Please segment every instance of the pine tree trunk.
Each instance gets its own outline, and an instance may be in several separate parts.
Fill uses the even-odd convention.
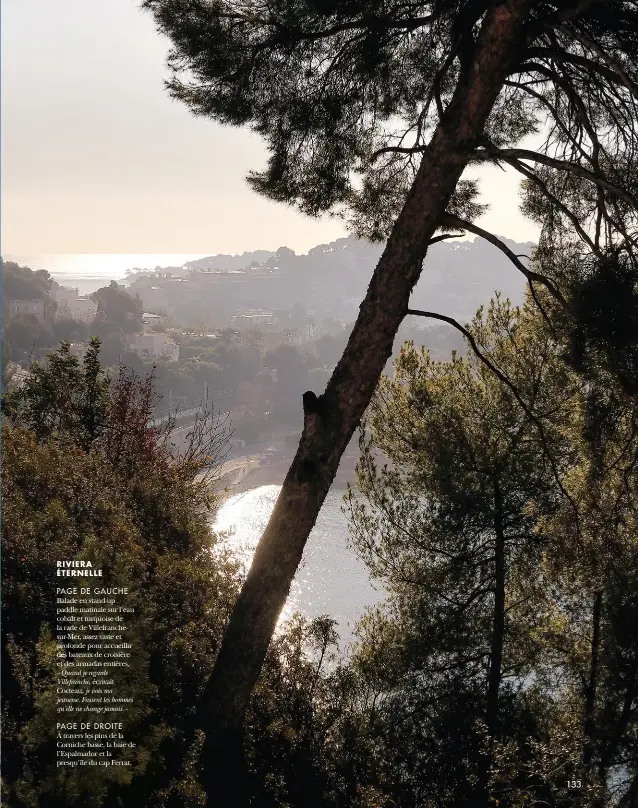
[[[505,540],[503,522],[503,500],[499,485],[496,481],[494,488],[494,496],[495,516],[494,520],[495,534],[494,602],[492,626],[492,633],[487,694],[486,717],[486,722],[489,734],[491,738],[498,736],[498,705],[499,691],[502,675],[502,664],[505,622],[505,585],[506,581]]]
[[[202,783],[209,797],[208,806],[214,805],[221,781],[233,776],[235,766],[227,740],[241,732],[244,715],[280,613],[284,605],[307,540],[339,466],[340,459],[374,393],[379,378],[391,353],[394,339],[407,310],[410,294],[418,279],[429,241],[437,230],[454,191],[522,43],[523,31],[533,0],[507,0],[496,5],[483,22],[471,67],[462,75],[451,102],[429,144],[403,208],[372,277],[346,349],[321,397],[304,396],[304,428],[300,443],[230,619],[216,664],[204,694],[203,723],[207,738],[203,753]]]
[[[493,742],[499,735],[499,693],[502,677],[502,665],[505,629],[506,563],[506,554],[504,526],[504,505],[502,493],[498,480],[494,480],[493,489],[493,498],[494,516],[493,525],[495,538],[494,553],[494,600],[492,616],[489,670],[488,669],[485,717],[488,747],[479,762],[478,783],[468,803],[473,808],[486,808],[489,804],[489,777],[493,756]]]

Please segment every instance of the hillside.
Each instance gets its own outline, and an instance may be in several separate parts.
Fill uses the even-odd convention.
[[[303,306],[311,317],[350,322],[356,317],[357,310],[382,249],[382,245],[374,245],[351,236],[312,248],[306,255],[297,255],[288,248],[280,248],[275,254],[258,251],[237,256],[213,255],[185,265],[179,273],[162,271],[133,278],[130,283],[131,293],[138,293],[147,309],[164,311],[177,322],[192,324],[204,321],[219,326],[237,325],[233,318],[240,316],[266,317],[280,311]],[[522,299],[524,280],[500,251],[480,239],[438,243],[431,248],[421,280],[413,294],[413,304],[466,320],[497,291],[517,302]],[[515,253],[529,255],[533,245],[504,240]]]

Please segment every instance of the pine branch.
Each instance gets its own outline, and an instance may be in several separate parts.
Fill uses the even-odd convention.
[[[488,161],[503,160],[507,162],[525,160],[545,165],[555,169],[568,172],[583,179],[588,180],[625,202],[638,211],[638,201],[627,191],[621,187],[610,182],[601,175],[578,164],[563,160],[556,159],[544,154],[525,149],[498,149],[494,147],[488,147],[473,153],[473,158]]]
[[[526,278],[530,282],[535,281],[545,286],[552,295],[563,307],[567,306],[566,300],[556,285],[548,278],[525,267],[517,255],[510,250],[504,242],[490,232],[483,229],[452,214],[446,214],[444,218],[444,223],[458,227],[473,233],[486,240],[504,253],[514,265]]]
[[[546,436],[540,419],[532,412],[523,399],[517,387],[479,348],[474,337],[470,331],[453,318],[434,312],[412,309],[407,309],[407,314],[434,319],[447,323],[457,330],[464,336],[477,358],[510,390],[530,421],[536,426],[545,454],[551,467],[554,478],[562,494],[569,502],[575,514],[575,522],[578,539],[580,539],[579,512],[575,501],[563,485],[556,464],[548,446]]]

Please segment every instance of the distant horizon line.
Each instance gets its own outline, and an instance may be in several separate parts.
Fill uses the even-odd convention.
[[[235,257],[258,252],[275,254],[277,250],[269,250],[262,248],[254,248],[235,253],[212,252],[206,253],[55,253],[8,253],[0,256],[2,261],[11,261],[35,270],[44,269],[54,276],[91,280],[102,278],[112,275],[113,279],[126,278],[127,270],[153,271],[157,269],[182,268],[188,263],[210,257],[221,256]],[[323,244],[329,245],[348,238],[353,238],[353,235],[338,238],[328,242],[321,242],[303,253],[294,253],[300,257],[308,255],[310,251]],[[460,238],[451,240],[446,243],[469,241],[473,243],[480,238],[471,233]],[[534,244],[532,241],[519,242],[507,236],[499,235],[498,238],[518,244]],[[92,267],[81,266],[85,263],[91,263]],[[287,246],[282,244],[279,249]]]

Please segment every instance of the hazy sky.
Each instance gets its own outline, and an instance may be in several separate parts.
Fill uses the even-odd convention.
[[[2,0],[2,254],[24,255],[59,253],[233,253],[261,248],[274,249],[284,244],[299,252],[346,234],[339,223],[329,219],[312,220],[281,204],[262,199],[248,188],[244,178],[249,169],[263,167],[266,152],[258,136],[191,116],[184,106],[170,100],[163,87],[168,42],[155,32],[150,16],[139,10],[137,0]],[[537,230],[517,212],[517,176],[494,169],[482,173],[484,198],[493,208],[481,221],[496,232],[521,241],[535,239]]]

